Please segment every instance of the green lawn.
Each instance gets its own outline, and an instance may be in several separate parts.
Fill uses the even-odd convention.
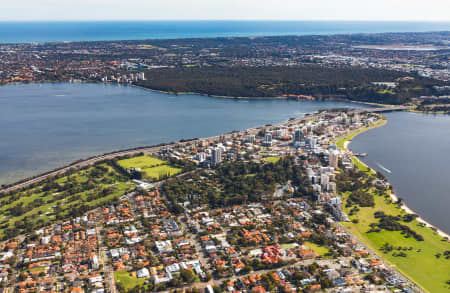
[[[303,244],[306,246],[310,248],[316,252],[318,254],[323,257],[325,255],[329,252],[328,248],[324,246],[321,246],[311,242],[307,241]]]
[[[280,159],[280,157],[268,157],[261,159],[266,162],[273,163],[277,163]]]
[[[145,282],[148,279],[142,278],[138,278],[132,275],[126,271],[116,271],[118,272],[114,272],[114,276],[115,280],[116,283],[120,283],[123,286],[126,291],[130,290],[137,286],[143,286]]]
[[[402,215],[406,213],[395,204],[391,204],[389,199],[381,196],[375,196],[375,207],[359,207],[360,211],[349,218],[358,220],[357,224],[350,222],[343,224],[348,230],[362,241],[370,248],[393,265],[412,280],[430,292],[444,292],[446,287],[445,282],[450,279],[450,260],[446,260],[443,256],[436,258],[437,253],[442,253],[446,250],[450,250],[450,244],[432,230],[422,226],[415,220],[409,223],[402,222],[424,237],[424,241],[416,241],[413,237],[406,238],[398,231],[391,231],[381,230],[380,232],[366,233],[370,229],[369,224],[377,221],[374,217],[375,211],[382,211],[386,214],[395,215]],[[386,242],[395,247],[412,247],[412,250],[406,250],[407,257],[396,257],[392,255],[392,252],[384,254],[380,249]],[[349,213],[350,208],[344,208],[345,213]],[[343,196],[345,204],[346,196]]]
[[[354,215],[349,218],[358,220],[357,224],[350,222],[342,223],[348,230],[370,248],[399,270],[410,279],[429,292],[450,292],[450,287],[444,283],[450,279],[450,260],[446,259],[442,256],[438,259],[435,255],[450,249],[450,243],[429,228],[423,227],[416,219],[409,223],[405,222],[400,223],[406,225],[424,237],[424,241],[418,241],[411,237],[407,238],[398,231],[392,231],[382,230],[379,232],[366,233],[370,230],[370,224],[378,221],[374,216],[375,211],[382,211],[386,214],[396,216],[401,216],[407,214],[399,206],[393,203],[388,195],[382,196],[378,195],[374,195],[375,203],[375,207],[359,207],[360,210]],[[399,252],[396,248],[391,252],[385,253],[379,249],[387,242],[395,248],[402,247],[402,252],[407,253],[407,257],[403,257],[393,256],[393,252]],[[348,193],[342,194],[344,210],[348,215],[352,207],[344,207],[348,197]]]
[[[284,249],[290,249],[295,247],[299,244],[293,243],[284,243],[286,244],[281,244],[281,247]]]
[[[173,176],[177,174],[181,173],[182,169],[169,166],[170,165],[161,165],[155,167],[142,169],[142,172],[148,177],[154,179],[159,179],[166,176]]]
[[[369,174],[370,175],[374,175],[377,173],[372,169],[370,168],[362,162],[357,158],[356,157],[352,157],[352,161],[353,163],[356,167],[357,168],[362,171]]]
[[[43,272],[47,269],[44,267],[36,267],[29,269],[29,272],[33,273],[36,272]]]
[[[148,168],[161,165],[166,163],[168,162],[149,156],[145,155],[141,155],[141,156],[132,157],[132,158],[125,159],[118,161],[119,165],[126,169],[137,168]]]
[[[141,155],[127,159],[121,160],[117,163],[121,166],[126,169],[136,168],[140,168],[144,178],[151,180],[158,180],[166,176],[173,176],[180,173],[183,169],[171,166],[165,161],[149,156],[145,155]]]

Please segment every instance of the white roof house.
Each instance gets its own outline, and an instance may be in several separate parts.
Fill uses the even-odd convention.
[[[140,278],[146,278],[150,277],[150,273],[148,269],[147,268],[143,268],[137,272],[137,277]]]

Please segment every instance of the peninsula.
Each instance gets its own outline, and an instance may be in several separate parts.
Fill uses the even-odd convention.
[[[3,239],[0,265],[3,269],[0,282],[9,290],[53,290],[127,292],[153,291],[168,292],[181,288],[188,291],[207,290],[218,292],[241,290],[263,292],[277,290],[303,290],[307,292],[338,289],[383,291],[401,289],[405,291],[434,292],[449,290],[447,270],[450,247],[447,235],[441,235],[419,222],[416,215],[403,211],[401,203],[391,197],[393,188],[380,173],[376,173],[363,166],[345,146],[345,141],[359,133],[382,125],[386,122],[379,112],[397,110],[393,107],[369,110],[323,111],[276,125],[268,125],[216,136],[105,154],[2,189],[0,193],[1,208],[0,233]]]

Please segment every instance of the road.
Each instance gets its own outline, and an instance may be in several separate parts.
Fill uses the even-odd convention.
[[[201,246],[199,242],[197,241],[196,236],[198,234],[189,233],[189,239],[190,243],[194,245],[195,249],[198,254],[198,258],[200,263],[203,268],[207,270],[207,272],[210,272],[210,267],[203,248]],[[186,225],[186,223],[181,219],[185,216],[182,215],[177,218],[182,227],[185,232],[189,231],[189,229]]]
[[[116,289],[113,270],[112,270],[107,258],[107,251],[106,247],[103,246],[103,241],[101,232],[101,227],[97,223],[96,228],[96,232],[98,241],[98,245],[99,249],[98,248],[99,260],[100,262],[103,266],[104,273],[105,283],[108,284],[109,292],[114,293],[116,293]],[[99,223],[99,221],[96,222]]]

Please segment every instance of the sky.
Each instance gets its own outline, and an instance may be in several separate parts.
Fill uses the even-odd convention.
[[[450,21],[450,0],[308,0],[1,0],[0,21],[62,20],[326,20],[409,21]]]

